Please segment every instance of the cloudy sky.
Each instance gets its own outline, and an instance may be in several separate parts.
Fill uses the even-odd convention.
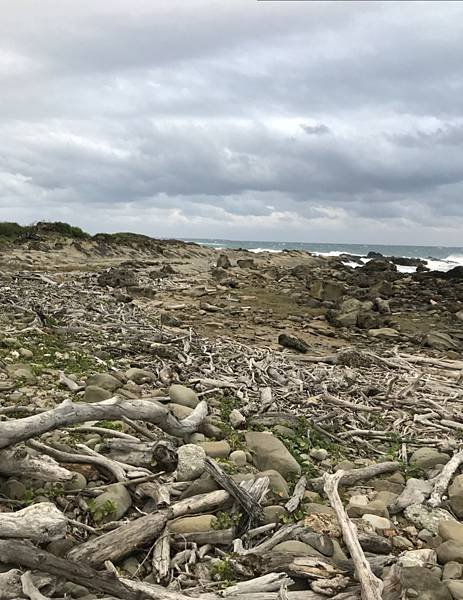
[[[156,236],[335,242],[463,245],[463,2],[332,2],[221,0],[0,0],[0,221],[66,220],[92,231],[137,231]]]

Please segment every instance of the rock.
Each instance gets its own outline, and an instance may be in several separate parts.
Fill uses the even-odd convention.
[[[195,432],[197,433],[190,434],[188,437],[188,442],[192,444],[198,444],[203,442],[206,441],[206,436],[202,433]]]
[[[193,444],[187,444],[178,448],[177,481],[190,481],[198,478],[204,472],[206,452],[201,446]]]
[[[156,380],[156,376],[153,372],[141,369],[135,368],[130,368],[125,374],[128,380],[135,382],[138,386],[146,383],[151,383]]]
[[[24,348],[20,348],[18,351],[21,356],[26,359],[30,359],[33,358],[33,353],[31,350]]]
[[[382,501],[378,500],[374,500],[366,504],[356,501],[352,501],[352,498],[347,507],[347,513],[351,518],[361,517],[364,515],[370,515],[382,517],[389,518],[389,515],[387,507]]]
[[[321,558],[323,555],[309,545],[300,541],[293,540],[290,540],[279,543],[272,549],[272,553],[278,553],[289,554],[295,556],[304,556],[317,557]]]
[[[84,475],[78,472],[75,472],[73,478],[70,480],[65,482],[63,486],[65,490],[72,491],[84,490],[87,486],[87,481]],[[88,446],[88,441],[87,444]]]
[[[337,302],[341,299],[345,292],[345,288],[340,284],[334,281],[319,280],[315,280],[310,287],[309,292],[312,297],[318,300],[332,302]]]
[[[67,537],[62,539],[51,541],[46,547],[47,551],[54,555],[58,557],[65,557],[68,552],[78,543],[76,539],[72,537]]]
[[[245,269],[250,268],[255,268],[256,265],[255,264],[254,259],[238,259],[237,261],[237,265],[241,268]]]
[[[448,490],[449,500],[450,505],[453,511],[459,519],[463,517],[463,475],[457,475],[454,479]]]
[[[94,499],[91,505],[91,512],[95,521],[101,522],[118,521],[128,510],[132,504],[132,500],[130,494],[122,483],[116,483],[107,487],[105,491]]]
[[[96,373],[90,377],[86,382],[87,386],[97,386],[106,390],[113,392],[122,386],[122,382],[115,377],[107,373]]]
[[[397,266],[385,259],[375,258],[366,263],[361,269],[363,271],[368,273],[373,272],[397,272]]]
[[[463,544],[463,524],[458,522],[454,520],[441,520],[438,524],[438,533],[441,538],[445,541],[452,540]]]
[[[436,550],[439,562],[439,563],[444,564],[450,561],[454,561],[456,562],[463,563],[463,543],[449,540],[439,545]]]
[[[241,414],[239,410],[235,409],[233,409],[230,414],[229,419],[230,423],[233,428],[238,428],[242,426],[246,423],[246,418]]]
[[[115,287],[117,288],[122,287],[137,286],[139,282],[137,278],[133,272],[127,269],[123,268],[110,268],[109,270],[103,273],[98,277],[97,281],[100,286],[105,287]]]
[[[309,531],[305,531],[299,535],[300,541],[301,541],[309,545],[319,552],[325,556],[331,557],[333,554],[334,548],[332,540],[326,535],[315,532]]]
[[[121,565],[122,569],[132,577],[134,577],[137,572],[138,572],[140,568],[140,564],[138,560],[134,557],[130,557],[126,559],[121,563]]]
[[[283,346],[292,349],[294,349],[302,353],[306,353],[309,348],[307,344],[302,340],[298,337],[282,333],[280,334],[278,339],[278,343]]]
[[[213,479],[209,478],[200,478],[191,482],[188,488],[181,494],[180,499],[188,498],[196,495],[208,493],[215,491],[220,489],[217,483]]]
[[[186,406],[195,409],[199,402],[199,399],[195,391],[187,387],[180,384],[172,384],[169,389],[169,396],[172,402],[178,405]]]
[[[352,470],[356,468],[356,466],[352,461],[344,460],[336,464],[335,471],[343,470],[346,471]]]
[[[368,523],[376,530],[383,530],[392,528],[390,520],[386,518],[379,516],[371,514],[363,514],[362,519],[363,520]]]
[[[399,598],[416,598],[416,600],[452,600],[451,596],[446,585],[442,583],[438,577],[426,568],[417,566],[418,567],[405,567],[400,570],[399,576],[398,589],[395,589],[391,592],[383,594],[383,600],[396,600]],[[412,590],[414,591],[414,595],[406,594]]]
[[[455,312],[455,316],[459,321],[463,321],[463,310],[461,310],[456,313]]]
[[[452,596],[453,600],[463,600],[463,581],[455,581],[449,580],[447,583],[447,587]]]
[[[88,403],[99,402],[107,399],[113,396],[112,395],[111,392],[101,387],[94,385],[88,385],[85,389],[83,400]]]
[[[326,505],[319,503],[310,502],[305,504],[305,511],[307,515],[318,514],[335,515],[334,510],[330,507]]]
[[[37,377],[33,373],[30,365],[19,363],[18,364],[6,365],[5,369],[9,376],[17,380],[24,380],[27,384],[31,385],[35,385],[37,382]]]
[[[392,539],[392,544],[394,548],[400,551],[402,551],[413,550],[414,546],[412,542],[406,538],[402,536],[394,536]]]
[[[373,329],[369,329],[368,334],[369,337],[384,339],[396,339],[400,337],[400,333],[396,329],[384,327],[385,328]]]
[[[263,524],[278,523],[280,522],[282,518],[288,514],[286,509],[282,506],[278,505],[271,505],[263,508],[264,517]]]
[[[427,334],[424,338],[424,344],[429,347],[441,350],[454,350],[459,348],[460,344],[454,339],[450,335],[440,332],[433,331]]]
[[[247,463],[247,459],[246,454],[243,450],[237,450],[230,453],[229,460],[232,462],[238,467],[244,467]]]
[[[173,403],[169,403],[168,406],[169,410],[174,414],[174,416],[181,420],[189,416],[190,416],[194,409]]]
[[[228,442],[224,440],[220,441],[209,441],[203,442],[199,444],[201,448],[203,448],[207,456],[214,458],[228,458],[231,452],[231,448]]]
[[[463,574],[463,565],[454,561],[450,561],[444,565],[443,574],[442,579],[444,580],[461,579]]]
[[[273,429],[275,434],[277,434],[282,437],[287,438],[295,438],[296,434],[294,430],[289,427],[285,426],[286,425],[277,424]]]
[[[428,447],[424,447],[417,450],[411,455],[410,459],[410,463],[416,466],[425,470],[430,469],[434,467],[438,464],[446,464],[450,458],[448,454],[440,452],[433,448]]]
[[[327,459],[328,457],[328,451],[325,449],[316,448],[312,448],[309,453],[309,456],[313,459],[318,461],[322,461]]]
[[[405,518],[420,529],[426,529],[435,535],[437,535],[440,522],[443,520],[456,521],[450,513],[443,509],[439,508],[429,509],[421,504],[414,504],[407,507],[404,511]]]
[[[259,473],[254,477],[257,479],[260,477],[269,477],[269,488],[274,497],[285,500],[289,498],[289,491],[287,483],[280,473],[274,470],[268,470]]]
[[[398,564],[403,567],[422,567],[431,565],[435,565],[437,562],[436,551],[429,549],[423,549],[419,550],[415,550],[404,552],[398,559]]]
[[[231,263],[227,255],[223,254],[220,254],[217,260],[216,267],[219,268],[223,269],[227,269],[231,267]]]
[[[389,305],[389,301],[378,297],[376,298],[375,299],[375,305],[377,309],[380,314],[390,314],[391,310]]]
[[[26,493],[26,486],[18,480],[14,479],[8,479],[2,486],[2,491],[6,498],[13,500],[20,500],[25,497]]]
[[[213,529],[217,522],[217,518],[213,515],[207,515],[203,515],[182,517],[175,520],[170,523],[169,528],[170,533],[177,534],[181,534],[203,532]]]
[[[251,431],[245,434],[246,443],[253,456],[254,464],[261,470],[266,470],[273,469],[277,471],[286,478],[294,474],[301,475],[301,468],[299,464],[280,440],[271,434]]]

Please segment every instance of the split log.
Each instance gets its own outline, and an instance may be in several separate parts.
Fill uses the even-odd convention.
[[[290,585],[295,582],[284,573],[269,573],[269,574],[246,581],[240,582],[225,589],[221,592],[221,596],[225,597],[234,596],[241,594],[247,594],[257,592],[270,592],[279,590],[282,585]]]
[[[355,526],[349,518],[343,507],[338,491],[338,485],[345,474],[342,470],[332,474],[324,474],[325,483],[324,490],[328,498],[335,513],[341,529],[344,541],[350,553],[354,564],[357,577],[360,583],[362,600],[381,600],[382,592],[382,581],[374,575],[361,547],[357,535]]]
[[[100,573],[88,566],[57,557],[52,554],[37,548],[29,542],[16,540],[0,540],[0,562],[45,572],[99,592],[107,593],[123,600],[139,600],[139,594],[132,591],[126,586],[112,573]]]
[[[157,470],[164,470],[170,472],[175,470],[178,461],[176,445],[170,440],[159,440],[155,442],[141,442],[137,440],[119,439],[106,439],[100,450],[115,460],[124,462],[134,466],[152,469],[154,465],[158,466]]]
[[[205,401],[201,401],[189,416],[180,421],[162,404],[154,400],[136,400],[114,397],[104,401],[95,403],[75,403],[66,399],[62,404],[51,410],[35,415],[0,423],[0,448],[4,448],[41,435],[49,431],[88,421],[119,419],[125,416],[153,423],[171,435],[182,437],[186,434],[195,432],[204,420],[207,414],[207,405]]]
[[[50,600],[49,598],[44,596],[35,585],[32,579],[31,572],[27,571],[21,576],[21,580],[23,592],[30,600]]]
[[[169,574],[170,558],[170,535],[166,527],[156,542],[153,550],[152,567],[153,574],[157,582],[159,583],[166,580]]]
[[[340,575],[344,575],[345,571],[333,563],[331,559],[325,557],[321,558],[306,556],[294,556],[284,553],[271,552],[260,556],[252,554],[248,555],[239,561],[244,560],[245,564],[249,565],[260,573],[267,574],[273,572],[283,572],[292,577],[302,578],[311,580],[331,578]]]
[[[210,544],[214,546],[219,545],[229,545],[232,543],[235,536],[235,531],[232,527],[227,529],[212,529],[207,531],[186,533],[177,535],[172,539],[172,544],[180,548],[184,547],[186,543],[194,543],[200,546],[207,544]]]
[[[398,471],[400,466],[398,462],[384,462],[357,469],[353,469],[348,471],[343,472],[339,482],[339,486],[350,486],[354,485],[360,481],[370,479],[382,474]],[[314,491],[323,491],[325,483],[324,477],[318,477],[308,481],[307,485]]]
[[[35,456],[28,453],[26,448],[22,447],[17,447],[13,448],[0,450],[0,475],[5,476],[17,476],[44,481],[59,482],[71,481],[76,477],[75,473],[60,466],[56,461],[51,458],[43,456]]]
[[[135,496],[141,498],[145,497],[150,498],[155,501],[157,509],[162,508],[170,505],[170,495],[168,487],[165,485],[163,485],[156,481],[147,481],[149,482],[140,483],[135,489]]]
[[[39,543],[44,543],[64,538],[66,534],[68,521],[64,514],[52,503],[48,502],[42,502],[27,507],[14,513],[0,513],[0,538],[16,538],[35,541]]]
[[[222,490],[207,494],[203,494],[179,501],[168,509],[144,516],[121,526],[116,529],[88,541],[72,549],[68,555],[69,559],[78,562],[82,561],[94,566],[102,565],[106,560],[113,562],[117,561],[156,538],[164,528],[168,520],[178,517],[198,512],[205,512],[216,509],[229,499],[229,494]]]
[[[434,508],[440,506],[442,502],[442,497],[446,492],[452,476],[463,462],[463,450],[456,453],[444,467],[440,474],[434,479],[434,488],[428,502],[429,505]]]
[[[288,501],[285,506],[286,510],[290,513],[294,512],[298,507],[303,497],[304,493],[306,489],[307,479],[305,476],[302,476],[297,483],[294,489],[294,491],[291,497]]]

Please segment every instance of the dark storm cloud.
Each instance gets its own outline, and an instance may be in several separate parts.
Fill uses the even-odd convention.
[[[345,241],[375,241],[459,243],[463,217],[463,109],[460,102],[463,91],[463,6],[459,3],[272,2],[195,0],[153,2],[146,0],[91,1],[45,0],[36,6],[25,0],[0,1],[0,81],[3,89],[0,104],[0,218],[23,220],[65,218],[90,229],[134,229],[155,235]]]

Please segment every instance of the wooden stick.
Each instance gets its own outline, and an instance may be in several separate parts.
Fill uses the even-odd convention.
[[[344,541],[349,551],[354,564],[357,576],[360,583],[362,600],[381,600],[382,594],[382,581],[374,575],[361,547],[357,535],[356,528],[345,511],[338,493],[338,486],[345,473],[341,470],[333,474],[325,474],[324,479],[325,483],[324,490],[337,517],[342,533]]]
[[[307,479],[305,476],[302,476],[297,483],[294,489],[293,494],[286,504],[285,507],[288,512],[294,512],[298,507],[301,501],[303,496],[306,489]]]

